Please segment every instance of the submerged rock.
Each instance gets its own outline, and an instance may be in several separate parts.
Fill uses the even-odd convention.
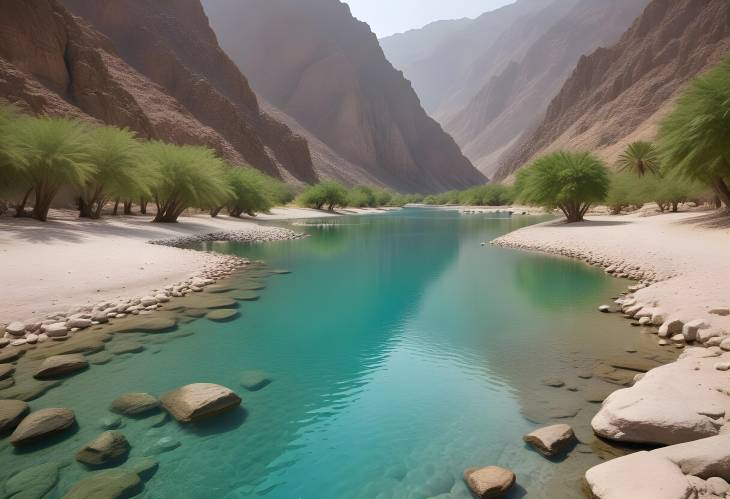
[[[564,424],[559,424],[538,429],[523,436],[523,440],[530,445],[536,450],[547,457],[552,457],[561,454],[569,449],[576,442],[575,435],[572,428],[568,425]]]
[[[15,474],[6,481],[5,486],[6,497],[29,499],[42,499],[56,485],[59,475],[59,465],[55,463],[47,463],[27,468]]]
[[[136,473],[143,481],[147,481],[155,474],[159,467],[159,463],[156,459],[147,457],[148,458],[140,458],[130,461],[125,464],[124,468]]]
[[[181,387],[162,396],[161,401],[166,410],[176,419],[181,422],[193,422],[231,410],[241,405],[241,398],[231,390],[220,385],[205,383],[198,383]]]
[[[129,452],[131,447],[124,435],[116,431],[106,431],[84,446],[76,455],[76,460],[90,466],[103,466],[114,462],[126,456]]]
[[[270,384],[272,380],[268,374],[262,371],[254,370],[244,372],[241,376],[240,381],[241,386],[250,391],[257,391],[265,387]]]
[[[49,357],[45,359],[34,375],[35,379],[51,379],[65,376],[72,373],[84,370],[89,366],[88,362],[82,354],[68,354],[66,355],[58,355]]]
[[[111,411],[128,416],[137,416],[153,412],[158,410],[160,406],[160,401],[155,397],[146,393],[129,393],[121,396],[111,403]]]
[[[212,321],[219,322],[224,322],[229,321],[235,319],[239,315],[237,310],[229,309],[217,309],[211,311],[207,313],[206,318]]]
[[[115,469],[91,474],[77,483],[67,494],[62,497],[66,499],[121,499],[133,496],[140,492],[143,486],[140,476],[132,471],[123,469]]]
[[[514,484],[516,480],[516,475],[511,470],[494,466],[480,468],[473,468],[467,469],[464,473],[464,479],[472,493],[482,499],[496,498],[507,492]]]
[[[181,446],[181,442],[171,437],[163,437],[158,440],[151,446],[145,450],[144,455],[147,456],[153,456],[172,451],[176,449]]]
[[[122,425],[122,419],[118,416],[108,416],[100,419],[100,427],[106,430],[111,430],[120,428]]]
[[[21,421],[30,411],[28,404],[19,400],[0,400],[0,434],[5,434],[15,429]]]
[[[75,424],[75,416],[72,410],[60,408],[48,408],[33,412],[22,420],[10,437],[10,441],[14,446],[18,446],[44,439],[51,435],[67,430]]]

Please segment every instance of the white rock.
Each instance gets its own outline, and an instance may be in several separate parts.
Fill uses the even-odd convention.
[[[666,321],[660,326],[658,335],[661,337],[667,337],[672,336],[676,334],[681,334],[684,324],[681,320],[672,320],[670,321]]]
[[[709,328],[709,325],[702,320],[698,319],[689,322],[682,327],[682,333],[685,338],[687,342],[697,340],[699,330]]]
[[[6,328],[6,332],[13,336],[25,336],[25,325],[21,322],[16,321],[9,324]]]
[[[55,337],[60,337],[68,335],[68,329],[65,322],[57,322],[44,326],[44,331],[47,336],[52,338]]]
[[[683,342],[685,341],[685,337],[681,334],[679,334],[672,336],[670,339],[675,342]]]
[[[26,339],[29,344],[34,344],[38,342],[39,336],[39,335],[31,333],[26,336]]]
[[[603,305],[599,306],[598,310],[603,313],[610,313],[611,311],[611,307],[608,305]]]
[[[155,297],[151,296],[146,296],[141,298],[140,302],[143,307],[146,307],[152,305],[156,305],[157,301]]]
[[[90,327],[92,323],[91,319],[78,317],[76,318],[72,318],[67,321],[66,326],[72,329],[76,328],[77,329],[82,329]]]
[[[26,344],[28,340],[24,339],[18,339],[13,341],[9,344],[12,346],[21,346]]]
[[[551,426],[540,428],[523,436],[523,440],[540,453],[546,456],[551,457],[561,454],[569,448],[575,441],[575,437],[573,429],[568,424],[558,424]]]
[[[156,295],[155,296],[155,300],[156,299],[158,303],[165,303],[170,301],[168,296],[164,294],[158,294]]]
[[[722,363],[718,363],[714,364],[714,368],[719,371],[725,371],[730,370],[730,362],[720,362]]]
[[[730,480],[730,435],[720,435],[713,437],[707,438],[654,450],[651,454],[667,458],[681,468],[684,474],[697,476],[703,479],[708,479],[712,477],[718,477],[724,480]]]
[[[658,326],[662,325],[665,321],[665,315],[663,312],[659,311],[655,311],[652,315],[651,320],[652,324]]]
[[[709,477],[706,481],[708,492],[712,493],[721,497],[726,495],[730,490],[730,485],[727,481],[722,478],[718,477]]]
[[[721,337],[725,334],[722,330],[715,328],[707,328],[705,329],[701,329],[697,331],[697,341],[702,342],[700,343],[706,344],[711,339],[717,337]]]
[[[639,324],[642,326],[650,325],[651,323],[651,318],[647,316],[646,316],[639,318]]]

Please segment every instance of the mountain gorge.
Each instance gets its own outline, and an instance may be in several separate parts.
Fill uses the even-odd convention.
[[[204,6],[222,46],[250,81],[255,91],[274,106],[289,115],[337,154],[364,169],[381,182],[403,191],[433,192],[465,187],[484,182],[484,178],[462,154],[455,142],[436,122],[427,116],[411,86],[385,58],[376,38],[367,25],[353,18],[347,5],[337,0],[313,0],[306,2],[294,0],[206,0]]]

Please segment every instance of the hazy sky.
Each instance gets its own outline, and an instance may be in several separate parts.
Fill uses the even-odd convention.
[[[349,4],[354,15],[359,19],[368,23],[377,36],[381,37],[415,28],[419,28],[433,21],[445,19],[453,19],[465,17],[475,17],[480,14],[514,2],[514,0],[342,0]]]

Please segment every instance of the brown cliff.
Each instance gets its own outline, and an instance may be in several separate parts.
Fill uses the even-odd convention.
[[[306,2],[291,0],[209,0],[204,3],[212,25],[224,49],[249,78],[254,89],[275,106],[288,114],[340,156],[361,167],[378,180],[399,190],[431,192],[464,187],[484,182],[484,178],[461,153],[454,141],[423,110],[415,93],[403,76],[388,63],[369,27],[353,18],[347,5],[337,0],[313,0]]]
[[[716,64],[730,49],[730,3],[725,0],[653,0],[616,45],[601,49],[581,58],[571,76],[551,103],[541,124],[521,139],[508,154],[497,175],[501,179],[506,178],[539,154],[561,148],[594,150],[610,161],[616,157],[627,143],[633,140],[654,138],[657,122],[670,107],[673,100],[692,78]]]

